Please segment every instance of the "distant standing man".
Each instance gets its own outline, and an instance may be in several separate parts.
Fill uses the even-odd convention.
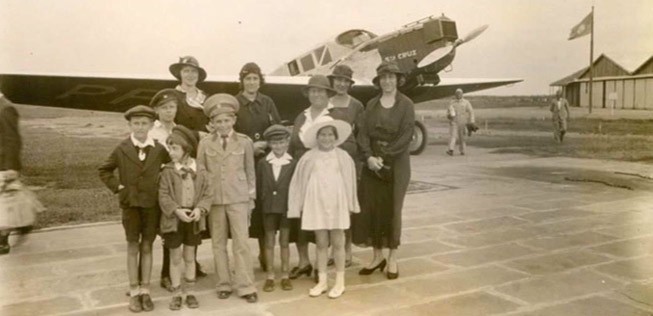
[[[465,154],[466,146],[465,140],[466,126],[469,123],[473,124],[475,121],[474,112],[471,103],[467,100],[463,98],[463,90],[459,88],[455,92],[455,99],[451,102],[447,111],[447,117],[450,123],[450,138],[449,147],[446,153],[451,156],[453,156],[453,152],[457,139],[459,142],[459,148],[461,156]]]
[[[18,178],[21,167],[20,155],[22,144],[18,124],[19,115],[16,109],[8,99],[0,92],[0,181],[10,181]],[[10,250],[8,239],[11,229],[0,231],[0,254],[7,254]]]
[[[556,99],[553,100],[550,105],[550,111],[552,114],[552,119],[554,131],[554,138],[557,142],[562,143],[567,129],[567,121],[570,115],[569,108],[569,104],[567,100],[562,97],[562,90],[558,90],[556,93]]]

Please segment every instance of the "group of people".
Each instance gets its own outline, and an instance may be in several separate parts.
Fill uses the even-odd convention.
[[[409,145],[412,138],[415,115],[412,101],[397,90],[406,80],[396,63],[383,62],[377,69],[377,75],[373,81],[381,92],[365,106],[348,93],[354,83],[352,68],[339,64],[329,76],[313,75],[302,90],[310,105],[295,118],[293,128],[283,126],[274,101],[259,91],[265,79],[258,65],[251,63],[244,65],[239,75],[241,91],[235,96],[223,93],[208,95],[196,86],[206,78],[206,72],[192,56],[186,56],[170,66],[170,72],[180,83],[174,88],[158,91],[148,106],[138,105],[125,112],[131,134],[115,148],[99,169],[100,178],[118,197],[127,244],[127,268],[129,279],[129,310],[136,312],[155,309],[149,291],[152,266],[152,244],[158,234],[162,237],[164,249],[161,285],[174,293],[169,309],[197,308],[199,303],[192,290],[197,277],[206,275],[196,260],[197,248],[203,239],[210,238],[213,252],[218,299],[228,299],[234,292],[251,304],[258,301],[248,238],[259,239],[259,261],[267,276],[262,291],[275,291],[277,276],[281,290],[293,290],[292,280],[304,276],[315,277],[316,285],[308,291],[314,298],[328,292],[328,297],[337,298],[345,292],[345,268],[352,264],[351,244],[373,248],[373,259],[359,271],[359,275],[369,275],[380,269],[389,279],[399,278],[397,251],[401,238],[401,212],[410,177]],[[280,249],[281,275],[275,274],[274,256],[277,232]],[[296,244],[299,262],[291,271],[289,262],[291,241]],[[326,267],[335,265],[335,284],[329,288]],[[316,244],[316,268],[310,263],[309,242]],[[232,240],[232,261],[228,256],[228,239]]]

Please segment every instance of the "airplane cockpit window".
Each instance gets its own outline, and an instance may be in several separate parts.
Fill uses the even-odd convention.
[[[300,73],[297,62],[298,61],[294,60],[288,63],[288,69],[291,76],[294,76],[299,74]]]
[[[332,57],[329,52],[328,47],[325,52],[322,60],[321,65],[325,65],[331,62],[332,61]]]
[[[354,48],[359,45],[378,36],[368,31],[362,30],[350,30],[340,34],[336,38],[336,43],[345,47]]]
[[[312,54],[308,54],[300,59],[301,64],[304,72],[306,72],[312,70],[315,66],[315,64],[313,60],[313,56]]]

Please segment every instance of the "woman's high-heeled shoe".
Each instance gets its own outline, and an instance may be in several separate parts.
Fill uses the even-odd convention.
[[[381,262],[374,267],[370,268],[364,268],[359,271],[359,275],[368,275],[372,274],[375,270],[379,269],[382,272],[387,263],[386,259],[383,259]]]
[[[296,279],[301,276],[304,275],[310,277],[312,272],[313,272],[313,269],[311,264],[309,264],[301,268],[297,267],[296,267],[291,270],[289,274],[289,279]]]
[[[387,279],[392,280],[397,279],[399,277],[398,264],[397,267],[397,271],[395,272],[394,273],[389,271],[389,268],[387,269],[386,274]]]

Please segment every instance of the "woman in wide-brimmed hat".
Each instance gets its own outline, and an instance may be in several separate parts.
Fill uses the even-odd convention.
[[[308,149],[305,143],[305,135],[309,128],[325,116],[329,116],[332,106],[328,100],[337,93],[331,86],[327,77],[323,75],[315,75],[310,78],[308,83],[302,90],[303,94],[309,99],[310,106],[298,115],[294,122],[293,130],[291,136],[289,152],[294,159],[299,160]],[[290,278],[295,279],[304,274],[310,276],[313,270],[309,257],[308,250],[308,242],[313,239],[313,233],[300,230],[297,230],[296,237],[296,246],[298,251],[299,259],[298,266],[292,269],[290,273]]]
[[[326,77],[328,77],[333,88],[338,93],[329,100],[333,106],[332,115],[335,118],[346,121],[352,125],[352,133],[339,147],[349,153],[355,163],[358,176],[362,168],[362,163],[360,158],[356,136],[360,123],[360,119],[364,111],[364,107],[361,102],[348,93],[355,82],[353,79],[353,71],[348,65],[340,64],[334,68],[332,73]],[[347,229],[346,234],[345,248],[346,250],[346,266],[348,267],[352,264],[351,241],[351,231]],[[330,258],[329,262],[330,264],[334,261]]]
[[[265,130],[272,125],[280,123],[281,120],[274,101],[268,96],[259,92],[260,87],[264,84],[265,80],[260,68],[256,63],[250,62],[244,65],[239,73],[240,91],[236,96],[240,106],[237,116],[238,118],[234,126],[235,131],[249,136],[254,141],[254,153],[256,161],[265,156],[267,148],[267,143],[263,137]],[[264,254],[264,241],[263,216],[258,207],[252,213],[249,230],[250,238],[257,238],[259,245],[259,260],[262,270],[267,271],[268,269]]]
[[[203,114],[202,106],[206,98],[206,94],[196,86],[207,78],[207,72],[200,66],[196,58],[192,56],[185,56],[180,58],[178,62],[169,66],[170,73],[180,82],[175,89],[179,91],[183,96],[181,98],[184,102],[178,107],[175,122],[195,131],[207,132],[207,125],[209,121],[207,117]]]
[[[353,215],[352,230],[354,244],[374,247],[374,255],[372,261],[364,268],[358,274],[367,275],[378,269],[382,270],[387,265],[386,275],[388,279],[395,279],[399,276],[396,251],[400,244],[401,228],[401,218],[403,203],[410,179],[410,166],[409,145],[413,135],[415,115],[413,102],[397,89],[405,82],[405,76],[395,62],[382,62],[377,69],[377,75],[373,80],[374,84],[381,89],[381,94],[369,101],[362,118],[362,125],[357,136],[361,153],[367,165],[363,169],[360,184],[360,193],[361,213]],[[387,260],[383,257],[382,249],[389,248]]]

